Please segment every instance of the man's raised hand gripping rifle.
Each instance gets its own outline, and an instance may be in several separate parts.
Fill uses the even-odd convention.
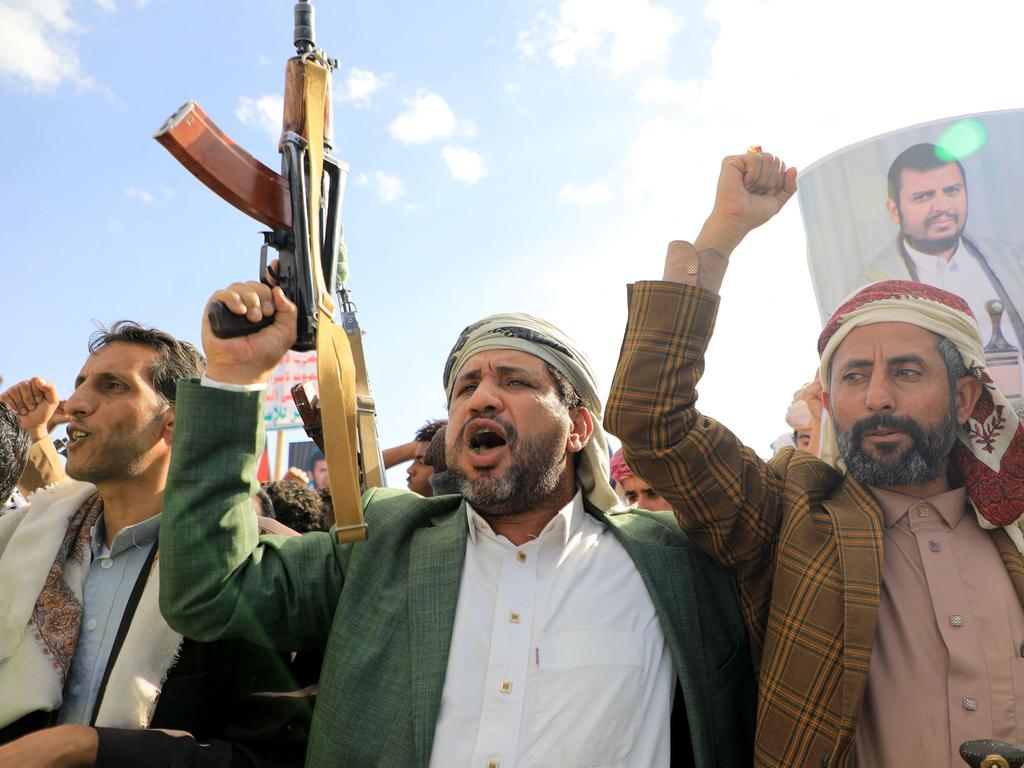
[[[278,148],[282,156],[282,173],[277,175],[221,132],[194,101],[187,102],[154,136],[197,178],[231,204],[271,228],[264,236],[260,272],[262,282],[279,284],[297,312],[296,335],[292,350],[317,350],[319,395],[331,489],[338,521],[338,534],[342,541],[365,538],[359,490],[383,484],[383,477],[376,440],[374,410],[363,363],[361,336],[350,302],[343,303],[344,331],[335,321],[338,262],[341,239],[341,209],[347,165],[331,157],[332,139],[330,73],[338,64],[315,45],[312,3],[301,0],[294,8],[294,39],[297,55],[288,60],[285,81],[283,130]],[[241,312],[219,301],[207,307],[210,328],[216,336],[226,339],[254,334],[273,323],[273,317],[254,310]],[[278,251],[276,273],[268,262],[268,248]]]

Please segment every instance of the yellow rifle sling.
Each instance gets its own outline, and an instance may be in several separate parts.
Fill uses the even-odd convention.
[[[309,166],[309,222],[310,248],[319,295],[317,338],[318,379],[325,454],[327,461],[330,488],[337,526],[337,535],[340,543],[366,539],[366,527],[363,519],[357,458],[356,377],[352,353],[346,333],[334,321],[335,304],[327,286],[321,263],[319,222],[320,218],[320,197],[323,174],[324,111],[327,88],[328,68],[308,56],[304,61],[304,109],[306,118]]]
[[[357,431],[359,442],[359,455],[362,461],[363,483],[366,488],[380,487],[384,486],[384,471],[377,439],[375,412],[375,403],[370,390],[360,330],[356,324],[355,332],[348,336],[355,368],[355,387],[357,411]]]

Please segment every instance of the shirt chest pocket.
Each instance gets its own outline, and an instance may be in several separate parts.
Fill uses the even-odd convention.
[[[586,768],[624,765],[634,744],[639,724],[644,688],[643,633],[631,631],[593,630],[553,633],[542,636],[537,649],[538,672],[529,764],[538,768]]]

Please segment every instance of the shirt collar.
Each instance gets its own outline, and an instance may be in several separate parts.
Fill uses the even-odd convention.
[[[556,533],[562,546],[566,545],[572,536],[581,526],[585,513],[582,491],[578,489],[573,499],[558,512],[548,523],[538,537],[538,541]],[[470,503],[466,500],[466,508],[469,530],[469,538],[475,545],[477,541],[477,532],[481,531],[493,538],[498,538],[488,522],[475,511]]]
[[[112,558],[131,547],[144,548],[156,539],[159,531],[160,517],[159,513],[139,523],[124,528],[115,536],[108,554]],[[93,560],[99,557],[106,551],[105,539],[105,525],[102,511],[90,531]]]
[[[964,249],[962,237],[958,241],[956,250],[948,261],[915,249],[904,239],[903,243],[907,253],[910,257],[918,271],[932,275],[941,274],[951,269],[957,268],[960,262],[956,259]]]
[[[882,510],[886,528],[893,526],[923,501],[935,508],[950,528],[956,528],[964,514],[967,504],[966,488],[960,487],[923,499],[894,491],[870,486],[871,492],[879,503]]]

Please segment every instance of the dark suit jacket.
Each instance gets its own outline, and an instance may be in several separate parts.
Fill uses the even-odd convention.
[[[176,404],[176,437],[161,526],[161,608],[170,624],[186,634],[206,640],[229,636],[262,637],[280,648],[327,648],[308,755],[309,766],[428,766],[440,706],[468,533],[465,504],[459,495],[425,499],[407,492],[375,488],[364,499],[370,537],[364,542],[340,544],[332,534],[311,533],[296,538],[259,537],[250,510],[257,454],[262,444],[262,396],[201,387],[194,382],[179,382]],[[680,688],[675,711],[687,717],[673,744],[673,764],[720,768],[750,764],[755,690],[747,639],[731,578],[690,543],[670,514],[639,512],[607,516],[590,507],[588,512],[602,519],[628,552],[647,586],[672,654]]]

